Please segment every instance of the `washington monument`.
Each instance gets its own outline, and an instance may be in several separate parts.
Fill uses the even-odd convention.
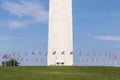
[[[72,0],[50,0],[49,5],[49,24],[48,41],[48,50],[47,63],[48,67],[50,65],[66,65],[70,66],[73,65],[73,40],[72,23]]]

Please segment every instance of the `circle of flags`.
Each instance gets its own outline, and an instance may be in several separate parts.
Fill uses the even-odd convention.
[[[79,53],[74,53],[72,50],[69,54],[69,55],[73,55],[74,57],[74,65],[85,66],[89,65],[102,66],[117,66],[118,64],[118,62],[119,56],[118,56],[114,54],[109,53],[95,52],[84,52],[80,51]],[[34,51],[30,51],[32,52],[18,52],[14,53],[16,52],[11,53],[7,53],[2,55],[2,61],[5,61],[13,59],[17,60],[21,65],[34,65],[32,64],[37,65],[47,65],[47,58],[48,52],[45,52],[43,53],[39,51],[38,52]],[[57,54],[57,53],[58,52],[54,51],[51,53],[53,56]],[[61,55],[66,55],[65,51],[63,51],[62,50]]]

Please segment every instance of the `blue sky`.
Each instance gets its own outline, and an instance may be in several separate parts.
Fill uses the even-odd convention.
[[[48,22],[49,4],[49,0],[0,0],[0,54],[1,58],[4,53],[23,52],[28,51],[26,52],[33,51],[40,51],[45,53],[47,51],[48,31]],[[80,51],[85,52],[95,52],[100,53],[98,52],[117,54],[115,55],[120,56],[120,29],[120,0],[73,0],[73,24],[74,44],[74,53],[75,58]]]

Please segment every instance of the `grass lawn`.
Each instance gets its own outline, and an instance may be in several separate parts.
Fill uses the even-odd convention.
[[[46,66],[39,66],[41,67],[37,66],[38,67],[32,66],[34,67],[0,67],[0,80],[120,80],[120,68],[116,67],[87,67],[71,66],[55,66],[57,67],[53,66],[48,67]]]

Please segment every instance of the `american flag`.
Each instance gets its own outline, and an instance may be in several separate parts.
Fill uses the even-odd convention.
[[[117,56],[116,55],[112,55],[112,60],[116,60],[117,58]]]
[[[55,55],[56,53],[56,51],[55,51],[51,54]]]
[[[61,55],[64,55],[65,52],[63,52],[65,51],[61,52]]]
[[[8,57],[6,53],[4,56],[3,54],[3,59],[6,59]]]
[[[39,52],[40,57],[42,55],[40,51]]]
[[[95,53],[94,51],[93,56],[96,56],[96,52]]]
[[[25,56],[28,56],[27,52],[25,52]]]
[[[32,55],[35,55],[35,52],[32,51]]]
[[[15,55],[15,51],[12,55],[13,58]]]
[[[48,52],[47,53],[46,51],[45,56],[47,56]]]
[[[73,53],[73,51],[71,51],[70,54],[71,56]]]

